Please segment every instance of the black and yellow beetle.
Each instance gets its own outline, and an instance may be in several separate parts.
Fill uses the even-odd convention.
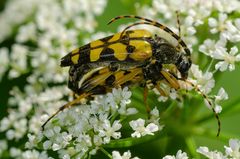
[[[63,106],[45,122],[43,126],[58,113],[64,109],[72,106],[79,102],[81,99],[98,94],[104,94],[110,91],[114,88],[137,84],[145,87],[144,92],[144,102],[146,106],[147,93],[150,86],[156,88],[164,96],[164,91],[159,84],[162,82],[166,83],[171,87],[177,90],[180,86],[178,80],[186,81],[189,69],[192,63],[190,55],[190,51],[184,41],[176,34],[167,27],[155,21],[137,16],[128,15],[126,16],[119,16],[111,20],[109,24],[118,19],[127,18],[134,18],[142,20],[141,22],[134,23],[125,28],[122,32],[94,41],[72,51],[61,59],[61,66],[64,67],[70,66],[68,87],[77,95],[76,99]],[[163,37],[156,35],[153,36],[148,30],[128,30],[129,28],[140,24],[151,25],[157,27],[166,32],[177,41],[177,46],[171,43]],[[169,69],[170,64],[171,65],[173,69]],[[219,122],[218,116],[215,114]],[[220,130],[220,122],[219,125]]]

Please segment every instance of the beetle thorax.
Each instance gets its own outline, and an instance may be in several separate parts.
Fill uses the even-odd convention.
[[[153,52],[154,52],[153,56],[155,56],[155,59],[163,64],[175,64],[177,61],[180,55],[180,54],[176,47],[171,44],[166,40],[158,36],[155,36],[153,48]]]

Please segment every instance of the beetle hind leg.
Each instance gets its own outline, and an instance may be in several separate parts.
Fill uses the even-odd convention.
[[[41,127],[42,127],[42,130],[44,130],[46,124],[54,117],[59,113],[65,109],[68,108],[75,106],[76,106],[77,102],[78,103],[83,99],[89,96],[90,95],[92,94],[89,93],[84,93],[82,94],[75,99],[70,102],[69,102],[62,106],[53,114],[47,119]]]

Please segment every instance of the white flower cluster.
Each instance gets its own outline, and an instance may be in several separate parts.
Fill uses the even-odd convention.
[[[63,98],[70,95],[70,90],[61,84],[67,81],[67,69],[60,68],[58,60],[70,50],[78,46],[94,31],[97,26],[96,16],[102,15],[108,1],[104,0],[95,1],[91,0],[87,1],[83,0],[54,0],[50,1],[46,0],[39,1],[33,0],[12,0],[6,2],[6,5],[0,14],[0,43],[7,43],[7,47],[0,47],[0,83],[3,76],[11,80],[15,80],[25,75],[22,83],[16,82],[9,94],[8,105],[8,115],[1,119],[0,124],[0,132],[5,134],[5,140],[1,140],[0,159],[3,151],[4,150],[9,150],[7,154],[14,158],[47,158],[46,152],[39,152],[36,150],[25,151],[12,145],[8,145],[5,141],[18,142],[27,137],[27,133],[38,134],[41,129],[41,125],[45,121],[47,117],[44,113],[52,114],[62,105],[66,103],[66,99]],[[32,145],[29,142],[28,146]]]
[[[92,101],[90,105],[81,105],[75,108],[70,109],[62,112],[58,114],[56,118],[55,118],[47,124],[45,130],[41,134],[33,135],[28,135],[29,141],[26,145],[29,148],[38,147],[40,143],[43,143],[43,149],[46,150],[50,149],[59,153],[60,157],[69,158],[81,158],[87,155],[93,155],[102,145],[110,143],[112,139],[121,139],[121,129],[123,120],[119,120],[118,115],[125,116],[129,115],[128,111],[126,104],[130,102],[131,92],[130,93],[126,87],[123,89],[113,89],[113,92],[101,97],[98,96],[95,100]],[[130,121],[129,125],[132,127],[135,132],[131,133],[133,137],[139,137],[147,135],[153,135],[154,132],[161,130],[162,127],[159,123],[159,114],[155,108],[150,114],[153,114],[146,127],[144,125],[146,120],[140,119],[134,121]],[[137,113],[135,111],[130,114]],[[120,113],[117,111],[122,110]]]
[[[234,139],[230,139],[229,142],[229,148],[228,146],[224,146],[225,150],[225,154],[224,154],[221,152],[216,150],[214,151],[209,151],[209,148],[207,147],[199,147],[197,150],[197,152],[201,154],[207,158],[210,159],[239,159],[240,157],[240,140]],[[179,150],[176,155],[177,156],[166,155],[168,156],[163,157],[163,159],[187,159],[189,158],[186,153]]]
[[[221,152],[214,150],[216,151],[209,151],[208,147],[199,147],[197,150],[197,152],[201,154],[210,159],[229,159],[227,158],[235,159],[239,159],[240,157],[240,140],[236,139],[230,139],[229,142],[229,148],[228,146],[224,146],[225,150],[225,154],[224,154]]]
[[[186,153],[184,152],[181,151],[183,150],[179,150],[176,155],[177,156],[168,155],[162,158],[165,159],[188,159],[188,157]]]
[[[232,44],[232,45],[236,44],[240,42],[240,18],[235,19],[231,19],[228,14],[227,12],[220,12],[218,16],[218,19],[211,17],[208,19],[208,23],[210,31],[211,34],[215,34],[218,33],[219,39],[220,40],[216,41],[211,39],[205,39],[204,43],[199,47],[199,51],[200,51],[209,56],[213,59],[218,61],[215,65],[215,70],[225,71],[228,69],[231,71],[235,70],[235,63],[240,61],[240,55],[238,49],[238,47],[234,46],[230,48],[227,47],[228,44]]]
[[[199,147],[196,151],[204,156],[209,159],[239,159],[240,157],[240,140],[236,139],[230,139],[229,142],[229,148],[228,146],[224,146],[225,150],[225,154],[224,154],[221,152],[216,150],[214,151],[209,151],[209,148],[207,147]],[[130,151],[124,152],[122,157],[118,151],[113,151],[112,153],[113,159],[138,159],[138,157],[131,158],[131,154]],[[182,152],[182,150],[178,150],[177,154],[175,155],[168,155],[162,158],[163,159],[187,159],[189,158],[186,152]]]
[[[136,157],[131,158],[131,152],[130,151],[124,152],[122,156],[121,155],[118,151],[113,151],[112,154],[112,158],[115,159],[138,159],[140,158]]]

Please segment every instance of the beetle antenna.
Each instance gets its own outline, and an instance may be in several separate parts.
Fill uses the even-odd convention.
[[[217,135],[216,134],[217,138],[220,134],[221,128],[221,124],[220,119],[218,114],[214,108],[213,103],[211,101],[204,92],[200,90],[198,86],[194,84],[190,81],[182,79],[178,79],[181,80],[187,83],[188,84],[190,84],[197,92],[201,94],[201,95],[206,101],[210,106],[212,110],[212,111],[214,114],[217,121],[218,126]]]

